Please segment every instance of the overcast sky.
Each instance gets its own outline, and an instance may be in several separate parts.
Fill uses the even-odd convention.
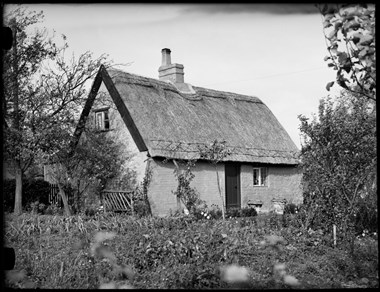
[[[52,4],[27,4],[28,9],[44,12],[45,20],[43,26],[55,30],[57,34],[65,34],[71,50],[78,56],[86,51],[92,51],[95,57],[105,53],[116,63],[131,63],[128,67],[117,67],[130,73],[158,79],[158,69],[161,64],[161,48],[170,48],[172,63],[184,64],[185,82],[197,86],[255,96],[259,97],[271,110],[300,149],[299,124],[298,115],[302,114],[308,117],[317,112],[320,98],[329,95],[324,86],[335,79],[335,73],[323,59],[327,53],[326,44],[323,34],[322,19],[317,9],[311,4],[245,4],[241,5],[223,4]],[[334,87],[332,92],[337,94],[338,88]]]

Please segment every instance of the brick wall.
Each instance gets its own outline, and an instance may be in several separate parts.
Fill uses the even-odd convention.
[[[183,208],[182,204],[178,205],[176,196],[172,193],[177,189],[178,183],[174,173],[175,167],[174,163],[172,161],[165,163],[157,159],[151,159],[150,166],[152,173],[152,179],[149,186],[148,195],[153,215],[158,216],[166,216],[178,210],[178,207]],[[195,176],[190,185],[198,191],[202,200],[204,200],[209,207],[213,204],[220,206],[222,205],[218,190],[215,167],[209,163],[201,162],[197,162],[196,165],[192,171]],[[224,176],[224,165],[220,164],[218,168],[221,190],[224,199],[225,190],[224,185],[225,181]],[[183,170],[183,165],[181,167]]]
[[[241,191],[242,207],[247,206],[247,202],[250,200],[263,202],[262,211],[270,211],[273,207],[272,199],[285,199],[289,202],[297,204],[302,203],[301,178],[301,174],[296,167],[288,166],[269,166],[267,169],[267,179],[268,183],[267,186],[253,186],[253,165],[242,164],[241,169]]]
[[[272,199],[285,199],[289,202],[297,204],[302,202],[302,194],[300,186],[301,176],[296,167],[286,166],[271,166],[267,168],[267,176],[268,186],[253,186],[253,165],[243,164],[241,167],[240,177],[241,185],[241,207],[247,207],[248,200],[259,200],[263,202],[262,211],[266,212],[273,209],[273,204]],[[153,215],[158,216],[166,216],[175,212],[178,208],[177,199],[173,193],[178,186],[178,182],[174,174],[175,166],[172,161],[165,163],[157,159],[151,159],[150,165],[152,172],[152,179],[150,184],[148,193]],[[218,190],[217,179],[215,169],[212,164],[203,162],[197,162],[192,172],[195,176],[191,184],[199,193],[202,200],[204,200],[209,208],[213,204],[222,207],[221,199]],[[223,199],[225,201],[225,179],[224,164],[219,164],[218,168],[220,183]]]

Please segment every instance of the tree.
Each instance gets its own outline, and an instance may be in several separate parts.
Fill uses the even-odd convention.
[[[4,122],[5,156],[11,158],[15,173],[16,183],[14,212],[19,215],[22,211],[22,177],[24,172],[32,163],[32,158],[34,150],[32,143],[30,143],[30,135],[25,130],[27,109],[23,106],[25,100],[27,100],[32,90],[30,86],[34,74],[38,71],[42,60],[54,57],[56,50],[55,46],[50,40],[46,38],[46,30],[36,31],[32,36],[26,33],[27,28],[41,21],[43,17],[42,13],[31,12],[27,14],[25,10],[18,8],[5,17],[5,23],[13,30],[13,48],[4,54],[3,59],[3,69],[4,97],[2,100],[2,109]]]
[[[48,37],[46,29],[30,32],[32,26],[42,21],[43,13],[28,12],[24,9],[17,8],[6,16],[6,23],[13,29],[15,42],[12,50],[6,53],[4,57],[4,99],[2,104],[5,124],[4,135],[4,144],[5,156],[12,160],[15,167],[16,184],[14,213],[21,214],[22,180],[23,174],[36,160],[40,156],[51,155],[62,149],[62,139],[57,137],[57,133],[73,133],[82,107],[87,97],[86,90],[89,83],[101,64],[109,67],[106,54],[94,59],[91,52],[85,52],[76,59],[74,55],[68,60],[65,55],[68,47],[66,37],[62,35],[63,45],[59,47],[53,41],[53,37]]]
[[[80,206],[79,199],[89,186],[97,187],[99,189],[103,189],[106,183],[111,179],[116,177],[122,173],[122,165],[125,160],[123,158],[122,145],[111,138],[105,132],[96,132],[89,128],[85,128],[81,140],[72,152],[67,142],[72,136],[69,131],[65,136],[61,132],[57,138],[63,142],[63,147],[54,155],[49,155],[50,162],[53,162],[49,168],[49,174],[58,184],[60,194],[64,204],[65,215],[70,217],[71,211],[68,204],[67,195],[65,191],[65,186],[69,186],[76,191],[75,209],[79,212]]]
[[[209,160],[213,164],[215,168],[218,188],[219,195],[222,203],[222,216],[224,221],[225,219],[225,211],[226,213],[225,202],[221,190],[219,174],[217,164],[222,161],[228,156],[231,154],[230,148],[229,150],[226,145],[226,141],[221,141],[215,140],[209,145],[203,145],[199,147],[200,158],[203,159]]]
[[[359,4],[355,5],[345,4],[324,4],[317,6],[324,18],[323,25],[327,47],[329,54],[325,59],[330,67],[337,71],[336,80],[337,84],[349,91],[353,93],[358,93],[372,100],[376,100],[376,63],[375,56],[376,52],[375,39],[375,4]],[[327,83],[326,87],[328,91],[334,83],[334,81]]]
[[[344,236],[353,234],[355,222],[359,212],[358,208],[360,200],[377,200],[376,189],[376,168],[377,164],[376,141],[376,111],[374,101],[358,97],[345,90],[335,102],[331,98],[321,99],[319,109],[318,120],[315,116],[312,121],[303,116],[298,116],[301,122],[300,129],[303,140],[301,154],[303,177],[302,181],[304,194],[304,203],[310,215],[309,225],[330,226],[334,223]]]

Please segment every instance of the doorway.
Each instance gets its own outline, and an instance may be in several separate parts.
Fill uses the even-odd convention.
[[[240,208],[241,206],[240,191],[240,165],[235,163],[226,163],[225,166],[225,179],[226,201],[226,208]]]

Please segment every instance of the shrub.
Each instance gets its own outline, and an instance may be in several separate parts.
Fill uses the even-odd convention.
[[[25,183],[23,190],[23,206],[27,206],[36,201],[44,204],[46,205],[50,202],[48,201],[50,190],[50,185],[47,181],[36,179],[38,180],[32,179],[30,180],[26,180]]]
[[[30,203],[29,207],[31,212],[34,214],[45,214],[45,211],[47,207],[48,206],[43,203],[39,203],[38,201],[34,201],[36,202]]]
[[[145,200],[137,200],[135,201],[134,202],[134,206],[133,204],[134,210],[134,214],[140,217],[142,217],[150,215],[150,211],[149,207],[146,203]]]
[[[41,203],[47,205],[49,204],[48,200],[50,191],[50,185],[48,182],[38,179],[23,180],[23,190],[22,205],[24,209],[28,210],[32,210],[31,204],[34,204],[36,202]],[[12,212],[14,207],[15,191],[15,180],[3,180],[3,201],[4,211]]]
[[[63,215],[63,209],[54,204],[52,205],[48,205],[44,211],[43,213],[46,215]]]
[[[234,218],[241,217],[252,217],[257,216],[257,212],[254,208],[248,207],[244,207],[246,208],[229,208],[226,213],[226,217],[228,218],[230,217]]]
[[[255,208],[247,207],[241,209],[241,213],[242,217],[252,217],[257,216],[257,212]]]
[[[364,201],[360,201],[358,205],[358,209],[355,220],[355,230],[357,234],[361,234],[363,230],[368,230],[371,232],[377,232],[378,230],[378,226],[377,205],[372,206],[368,206],[370,205]]]
[[[226,211],[226,218],[230,218],[231,217],[235,218],[236,217],[240,217],[241,213],[240,212],[240,208],[228,208]]]
[[[176,191],[173,192],[174,195],[182,201],[190,213],[194,213],[204,202],[200,199],[200,195],[198,191],[194,188],[190,186],[191,182],[195,176],[192,172],[192,169],[195,165],[195,161],[189,161],[186,163],[185,168],[182,172],[177,164],[174,173],[174,174],[178,181],[178,185]]]
[[[287,214],[295,214],[298,209],[296,205],[292,203],[289,203],[284,206],[284,212],[282,213]]]

